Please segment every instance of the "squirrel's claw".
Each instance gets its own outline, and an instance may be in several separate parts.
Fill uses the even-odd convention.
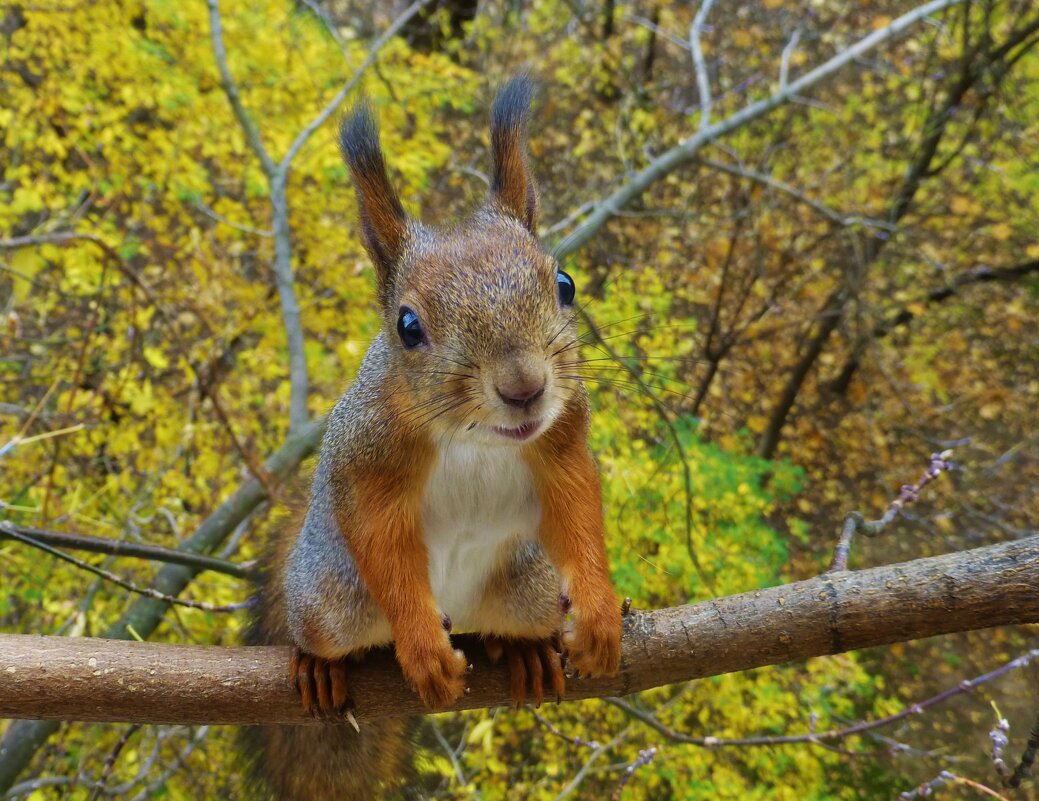
[[[573,628],[563,634],[562,645],[568,654],[568,662],[575,674],[581,677],[615,676],[619,668],[622,624],[620,609],[612,605],[606,607],[597,615],[585,615],[578,618]]]
[[[504,656],[510,672],[510,691],[514,705],[518,708],[524,704],[529,691],[535,706],[540,706],[544,699],[546,684],[550,687],[557,701],[561,701],[565,692],[565,680],[562,659],[554,639],[531,640],[507,638],[490,635],[484,638],[485,648],[492,662],[497,662]]]
[[[449,706],[464,694],[468,661],[462,651],[452,648],[444,634],[444,645],[420,647],[409,647],[398,641],[397,646],[397,658],[405,677],[422,698],[426,706],[432,710],[441,710]]]
[[[290,674],[295,688],[300,696],[304,711],[314,716],[334,718],[343,717],[352,705],[348,690],[346,665],[344,659],[326,659],[309,654],[297,648],[293,653],[290,663]]]

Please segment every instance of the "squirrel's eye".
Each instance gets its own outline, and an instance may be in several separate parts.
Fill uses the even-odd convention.
[[[425,342],[425,334],[418,316],[413,310],[406,306],[401,308],[397,325],[397,330],[402,343],[406,349],[412,349]]]
[[[568,306],[572,305],[575,297],[576,289],[573,279],[564,271],[558,270],[556,275],[556,279],[560,302],[564,306]]]

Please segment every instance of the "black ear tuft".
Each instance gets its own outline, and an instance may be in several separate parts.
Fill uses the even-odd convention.
[[[385,300],[389,295],[398,261],[404,249],[408,228],[408,219],[397,194],[388,180],[385,163],[380,145],[378,128],[367,100],[362,100],[341,120],[339,130],[340,150],[350,170],[359,203],[360,219],[365,244],[376,270],[380,297]]]
[[[537,218],[537,190],[526,163],[526,128],[536,84],[526,75],[519,75],[511,80],[498,92],[491,110],[491,137],[493,169],[491,192],[493,198],[500,208],[520,220],[531,232],[536,234]]]

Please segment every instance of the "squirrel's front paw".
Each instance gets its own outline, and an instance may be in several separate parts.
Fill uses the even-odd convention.
[[[567,652],[567,661],[579,676],[589,676],[614,675],[619,667],[622,624],[619,607],[612,603],[593,612],[576,613],[573,628],[563,633],[562,643]]]
[[[423,642],[414,639],[397,644],[397,657],[405,677],[418,692],[426,705],[433,710],[442,709],[457,700],[465,691],[464,676],[467,670],[467,661],[463,652],[452,648],[449,639],[441,632],[437,632],[439,637]]]

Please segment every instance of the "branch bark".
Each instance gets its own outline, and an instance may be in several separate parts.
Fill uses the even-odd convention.
[[[623,695],[676,682],[958,631],[1039,621],[1039,536],[1023,540],[867,570],[830,573],[809,580],[696,604],[650,612],[632,612],[626,617],[621,671],[616,677],[570,681],[568,699]],[[314,723],[302,711],[288,676],[289,647],[208,647],[0,634],[0,716],[187,724]],[[349,668],[358,719],[425,713],[418,696],[408,689],[389,652],[382,650]],[[505,666],[489,666],[472,636],[459,640],[477,667],[470,676],[470,691],[457,708],[480,708],[508,704],[509,684]]]

